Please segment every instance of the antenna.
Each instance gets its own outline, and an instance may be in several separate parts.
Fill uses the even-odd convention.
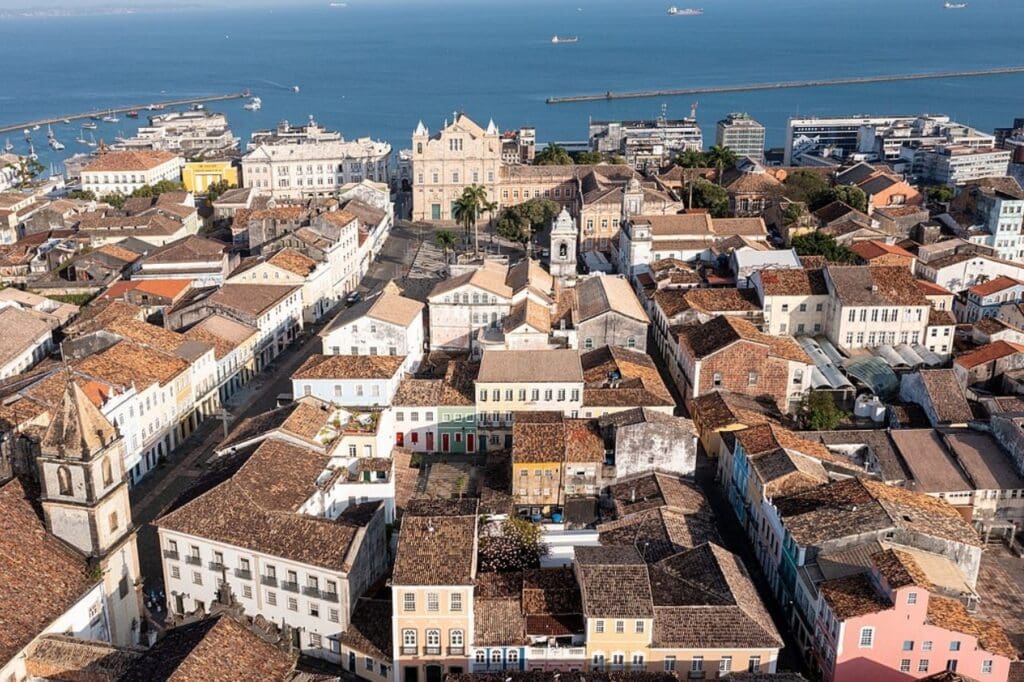
[[[690,117],[695,120],[697,117],[697,113],[699,102],[696,101],[691,104]]]

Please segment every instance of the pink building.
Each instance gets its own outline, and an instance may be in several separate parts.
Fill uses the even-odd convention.
[[[960,601],[937,594],[924,572],[911,554],[897,549],[887,549],[872,555],[873,571],[825,581],[819,585],[821,598],[815,630],[816,657],[824,682],[905,682],[909,679],[920,679],[943,670],[951,670],[981,681],[1006,682],[1011,661],[1016,659],[1016,651],[999,625],[972,616]]]

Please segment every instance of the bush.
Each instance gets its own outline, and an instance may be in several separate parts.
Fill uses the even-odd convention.
[[[515,572],[530,568],[539,568],[541,557],[547,554],[547,546],[543,543],[541,526],[526,520],[510,517],[501,524],[501,534],[496,536],[484,536],[479,539],[478,562],[479,570],[489,572]]]
[[[820,232],[812,232],[807,234],[800,235],[792,239],[792,246],[800,256],[820,255],[825,257],[830,263],[853,263],[856,255],[846,247],[838,244],[833,237]]]
[[[812,392],[803,399],[800,412],[803,424],[807,429],[817,431],[825,431],[834,430],[843,419],[845,415],[835,404],[832,394],[828,392]]]

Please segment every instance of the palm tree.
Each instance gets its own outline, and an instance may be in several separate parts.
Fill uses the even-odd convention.
[[[474,234],[475,252],[479,253],[479,247],[478,232],[475,230],[480,213],[488,209],[489,204],[486,187],[474,183],[464,189],[461,200],[465,200],[467,204],[472,204],[474,208],[472,223],[468,223],[463,222],[467,231],[467,237],[470,228],[474,228]]]
[[[434,234],[434,243],[443,250],[444,263],[448,265],[447,254],[450,249],[454,250],[457,240],[456,236],[451,230],[443,229],[445,230],[440,230]]]
[[[700,168],[707,166],[707,160],[704,152],[693,149],[686,149],[675,158],[675,164],[685,168]]]
[[[471,195],[465,193],[453,203],[453,216],[457,223],[463,226],[466,237],[468,238],[471,228],[475,226],[477,216],[478,206],[475,200]]]
[[[730,148],[726,146],[715,144],[706,153],[706,158],[709,164],[718,169],[718,183],[721,184],[723,172],[726,167],[731,167],[737,162],[738,158],[737,154]]]

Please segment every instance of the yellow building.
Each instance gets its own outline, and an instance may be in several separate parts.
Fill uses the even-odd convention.
[[[184,186],[187,191],[201,194],[205,192],[210,185],[224,180],[234,187],[239,187],[239,176],[238,169],[229,159],[220,161],[206,161],[186,162],[182,170],[182,177]]]
[[[406,509],[401,524],[392,581],[393,616],[392,635],[397,682],[440,682],[446,673],[458,674],[468,671],[468,646],[472,636],[477,548],[476,500],[424,500],[411,502]]]

